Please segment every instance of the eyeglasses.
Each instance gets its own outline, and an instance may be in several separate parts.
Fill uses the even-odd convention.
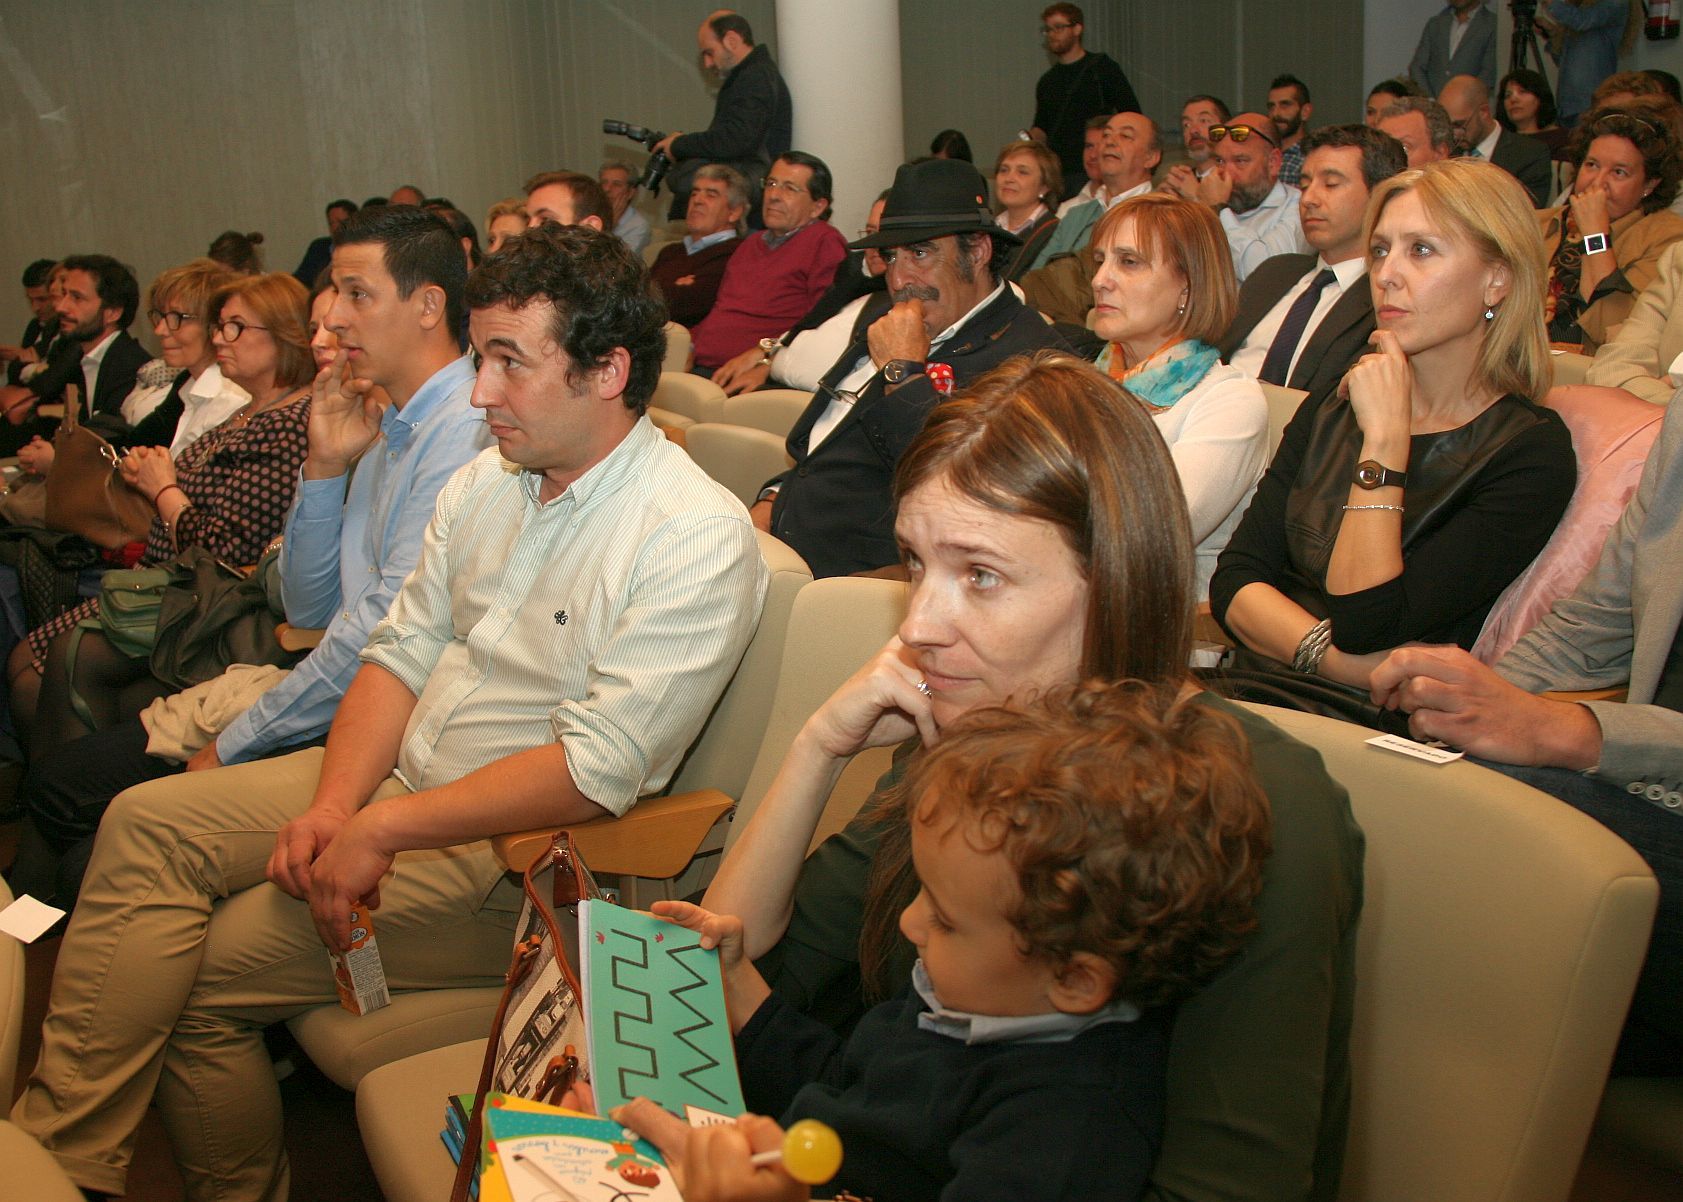
[[[161,311],[152,308],[148,313],[148,318],[154,327],[162,322],[170,332],[178,331],[184,322],[200,320],[197,315],[182,311]]]
[[[1616,134],[1628,134],[1628,127],[1633,124],[1643,127],[1656,136],[1661,134],[1661,128],[1652,121],[1632,113],[1620,112],[1612,112],[1604,115],[1595,120],[1590,127],[1596,133],[1613,123],[1626,123],[1626,130],[1609,129],[1608,132]]]
[[[1276,144],[1274,138],[1259,128],[1244,124],[1234,124],[1232,125],[1214,125],[1209,128],[1207,137],[1212,144],[1217,143],[1230,136],[1236,144],[1242,144],[1250,139],[1253,135],[1267,142],[1272,146]]]
[[[1074,27],[1073,23],[1066,23],[1062,24],[1043,24],[1040,28],[1042,35],[1045,35],[1070,29]]]
[[[231,343],[237,341],[245,331],[250,330],[267,332],[268,328],[251,325],[237,319],[231,319],[220,323],[217,327],[217,331],[225,342]]]
[[[790,195],[809,194],[807,186],[791,179],[777,179],[769,177],[764,180],[764,188],[769,191],[780,191]]]

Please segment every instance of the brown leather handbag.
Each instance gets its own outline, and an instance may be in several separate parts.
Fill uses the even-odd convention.
[[[490,1090],[556,1105],[577,1078],[589,1079],[584,1059],[585,1033],[578,968],[579,946],[578,903],[602,895],[578,853],[570,831],[559,830],[546,851],[524,873],[524,897],[513,954],[477,1084],[474,1103],[451,1195],[451,1202],[466,1202],[481,1154],[484,1104]]]
[[[78,390],[72,385],[65,390],[65,416],[53,439],[55,451],[53,466],[46,480],[45,521],[47,528],[74,533],[105,549],[117,549],[146,539],[155,511],[152,501],[132,488],[120,477],[120,455],[106,439],[80,423]]]

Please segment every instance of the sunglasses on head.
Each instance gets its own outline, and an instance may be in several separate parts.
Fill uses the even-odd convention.
[[[1232,124],[1211,126],[1206,137],[1212,144],[1217,143],[1230,136],[1236,144],[1241,144],[1249,140],[1254,135],[1274,146],[1274,138],[1267,132],[1246,124]]]

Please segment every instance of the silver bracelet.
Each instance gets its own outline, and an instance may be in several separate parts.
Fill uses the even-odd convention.
[[[1331,619],[1322,619],[1304,635],[1295,651],[1292,663],[1293,670],[1309,675],[1316,673],[1330,646],[1331,636]]]
[[[1371,510],[1391,511],[1399,513],[1404,513],[1404,507],[1399,505],[1376,504],[1354,505],[1345,504],[1341,507],[1344,512]]]

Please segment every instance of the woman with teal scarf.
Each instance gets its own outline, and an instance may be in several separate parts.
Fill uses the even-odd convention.
[[[1268,410],[1259,384],[1236,369],[1221,363],[1213,344],[1232,321],[1238,289],[1226,238],[1212,210],[1166,193],[1152,193],[1120,202],[1096,224],[1091,242],[1097,263],[1093,328],[1108,344],[1097,364],[1147,408],[1168,445],[1187,500],[1195,545],[1198,598],[1206,600],[1215,562],[1241,518],[1268,460]]]

